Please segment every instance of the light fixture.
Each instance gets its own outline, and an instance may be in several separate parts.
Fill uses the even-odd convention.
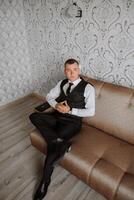
[[[82,9],[79,7],[78,6],[76,3],[73,3],[71,4],[66,8],[65,13],[66,17],[71,18],[78,17],[82,17]]]

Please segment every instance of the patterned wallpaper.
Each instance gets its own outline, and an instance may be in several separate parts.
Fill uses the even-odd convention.
[[[63,78],[63,62],[70,57],[73,57],[79,60],[82,66],[82,73],[98,79],[129,87],[134,87],[134,11],[134,0],[77,0],[73,1],[69,0],[35,0],[31,1],[25,0],[24,5],[29,42],[30,46],[31,56],[34,60],[33,61],[34,69],[38,77],[38,83],[37,90],[44,95],[50,88],[54,86],[57,81]],[[66,10],[74,1],[82,11],[82,17],[80,18],[67,14]]]
[[[79,60],[82,66],[82,73],[97,79],[99,79],[119,85],[123,85],[129,87],[134,87],[134,4],[134,0],[24,0],[20,1],[14,0],[0,0],[0,28],[3,42],[0,38],[0,47],[2,50],[0,53],[0,59],[3,60],[3,64],[0,64],[0,74],[2,74],[2,90],[0,87],[0,99],[3,103],[7,99],[12,99],[20,95],[33,90],[45,95],[51,87],[53,87],[58,81],[64,77],[63,72],[63,64],[67,58],[73,57]],[[69,10],[70,6],[74,3],[76,3],[78,8],[82,10],[82,17],[80,18],[73,15],[76,11],[74,7]]]
[[[0,0],[0,105],[1,105],[5,104],[22,96],[23,96],[33,90],[32,69],[30,64],[30,60],[27,41],[25,24],[25,20],[23,6],[22,1]]]

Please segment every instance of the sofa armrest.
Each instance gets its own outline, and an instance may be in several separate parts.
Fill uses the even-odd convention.
[[[35,147],[41,152],[44,154],[46,154],[47,150],[46,146],[47,148],[47,143],[46,142],[42,136],[36,128],[35,130],[30,133],[30,136],[31,144]]]

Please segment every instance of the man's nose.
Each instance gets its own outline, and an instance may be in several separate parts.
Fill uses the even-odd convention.
[[[71,75],[73,75],[73,73],[75,72],[71,71]]]

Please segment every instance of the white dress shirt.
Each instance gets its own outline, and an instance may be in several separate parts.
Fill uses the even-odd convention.
[[[80,109],[78,108],[72,108],[71,112],[70,110],[69,113],[70,114],[75,115],[80,117],[84,117],[93,116],[95,113],[95,90],[93,86],[89,84],[87,84],[85,88],[84,94],[85,100],[85,108]],[[62,80],[58,82],[56,86],[52,89],[50,91],[47,95],[46,98],[47,102],[49,103],[51,107],[55,108],[55,106],[57,103],[57,101],[55,99],[59,96],[61,91],[60,89],[60,85],[62,81]],[[71,87],[71,91],[76,87],[81,80],[81,78],[79,78],[71,83],[73,83],[73,85]],[[63,86],[63,89],[66,95],[66,91],[69,85],[70,84],[68,83],[72,81],[69,81]]]

